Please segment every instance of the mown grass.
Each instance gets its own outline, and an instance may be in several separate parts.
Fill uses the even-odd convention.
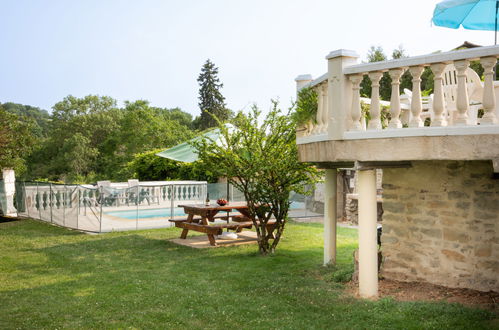
[[[322,225],[290,223],[275,256],[263,258],[257,254],[255,245],[225,248],[199,250],[176,245],[166,240],[179,236],[178,229],[169,229],[88,235],[29,220],[0,223],[0,329],[23,328],[187,328],[191,329],[226,328],[260,329],[279,328],[301,329],[334,328],[374,329],[378,328],[427,329],[491,328],[494,316],[489,312],[466,308],[456,304],[412,302],[397,302],[387,298],[375,302],[354,299],[345,295],[342,284],[336,281],[348,278],[352,270],[352,252],[356,245],[356,230],[340,228],[338,265],[334,268],[322,266]]]

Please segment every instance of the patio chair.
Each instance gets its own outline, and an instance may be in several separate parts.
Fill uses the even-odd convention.
[[[112,206],[113,204],[117,203],[118,195],[111,187],[111,182],[106,180],[107,181],[97,181],[97,186],[101,194],[99,197],[99,203],[100,203],[104,206]]]
[[[457,113],[457,108],[456,104],[457,96],[457,72],[453,64],[449,64],[444,71],[442,80],[443,86],[444,101],[446,106],[446,114],[449,127],[454,123]],[[482,108],[483,89],[483,85],[477,73],[469,67],[466,72],[467,78],[467,89],[470,106],[469,108],[467,124],[470,125],[477,125],[478,115],[478,110]],[[433,120],[434,115],[432,110],[433,94],[427,97],[422,97],[423,109],[421,116],[423,120],[428,117]],[[401,103],[404,104],[410,108],[410,103],[412,100],[412,91],[404,88],[404,93],[401,97]],[[494,87],[499,87],[498,85]]]
[[[469,108],[467,124],[470,125],[477,125],[478,115],[478,110],[482,108],[483,90],[483,85],[477,73],[472,69],[468,67],[466,71],[467,90],[470,106]],[[457,96],[457,72],[453,64],[449,64],[444,71],[443,76],[443,89],[444,99],[448,116],[448,124],[453,126],[457,113],[457,108],[456,104]]]
[[[400,119],[402,123],[408,125],[412,117],[412,114],[410,110],[411,106],[412,98],[412,91],[406,88],[405,88],[403,93],[400,97],[401,108],[401,112]],[[421,96],[422,102],[422,111],[420,116],[423,121],[427,118],[431,118],[431,111],[433,95],[428,96]]]
[[[137,205],[138,203],[138,198],[139,180],[135,179],[129,179],[128,182],[128,188],[126,194],[126,202],[128,206],[131,204]]]

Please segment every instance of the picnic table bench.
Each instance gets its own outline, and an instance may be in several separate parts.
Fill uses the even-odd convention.
[[[245,228],[249,229],[253,227],[253,222],[250,218],[247,212],[247,207],[246,203],[233,203],[230,205],[221,206],[217,205],[178,205],[184,208],[184,212],[188,215],[187,218],[177,219],[170,219],[169,221],[175,224],[176,228],[183,228],[180,238],[185,239],[190,229],[199,232],[206,233],[211,246],[216,246],[215,235],[222,235],[223,229],[234,230],[239,233]],[[217,213],[223,211],[229,212],[235,209],[240,214],[226,216],[228,215],[217,216]],[[271,220],[266,226],[270,236],[275,228],[275,221]],[[227,223],[214,223],[216,219],[220,219],[227,220]],[[233,222],[228,222],[231,218]]]

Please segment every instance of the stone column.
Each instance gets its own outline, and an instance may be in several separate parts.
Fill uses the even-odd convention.
[[[340,49],[341,50],[332,51],[326,58],[328,61],[328,99],[327,103],[328,107],[327,111],[328,115],[328,137],[333,140],[339,140],[343,139],[343,135],[347,128],[347,120],[351,120],[347,116],[351,103],[352,88],[350,80],[343,73],[343,68],[357,63],[358,55],[356,52],[350,50]]]
[[[304,75],[299,75],[299,76],[295,78],[296,86],[296,91],[297,93],[305,86],[313,80],[312,75],[308,74],[302,74]]]
[[[337,211],[337,169],[326,169],[325,173],[324,196],[324,204],[325,208],[324,217],[324,265],[336,263],[336,233]]]
[[[6,216],[10,216],[17,217],[17,211],[14,206],[15,183],[15,173],[13,169],[3,169],[2,172],[3,182],[5,191],[6,207],[7,209],[3,211]]]
[[[376,178],[376,170],[361,170],[357,172],[358,174],[358,201],[359,225],[358,229],[359,241],[359,293],[361,297],[366,298],[377,297],[378,293],[378,287],[377,234],[377,201]]]

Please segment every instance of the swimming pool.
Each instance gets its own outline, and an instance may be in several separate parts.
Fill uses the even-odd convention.
[[[157,208],[155,209],[149,209],[129,210],[117,211],[103,212],[107,215],[128,219],[133,219],[140,218],[138,219],[147,218],[167,218],[171,217],[171,208]],[[300,202],[293,201],[291,204],[290,209],[302,209],[306,206],[304,202]],[[183,208],[177,208],[179,207],[173,209],[173,216],[185,216]]]
[[[156,209],[144,209],[134,210],[129,210],[117,211],[105,212],[105,214],[112,216],[128,219],[145,218],[167,217],[171,217],[171,208],[158,208]],[[174,208],[173,216],[181,216],[185,215],[183,208]]]

